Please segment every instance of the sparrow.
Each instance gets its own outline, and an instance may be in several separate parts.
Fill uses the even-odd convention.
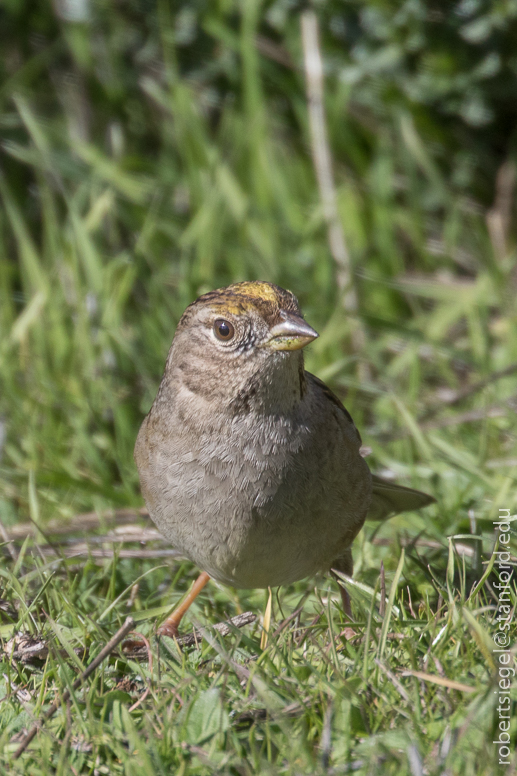
[[[181,617],[209,578],[236,588],[263,588],[286,585],[321,571],[333,570],[353,575],[351,544],[367,518],[381,520],[399,512],[418,509],[435,501],[430,495],[373,476],[361,452],[361,437],[350,415],[336,395],[319,379],[304,369],[303,349],[319,335],[304,319],[295,295],[270,282],[241,282],[206,293],[187,307],[176,329],[157,396],[139,431],[134,452],[144,499],[153,522],[174,547],[203,571],[186,600],[164,623],[159,632],[176,636]],[[345,609],[351,614],[346,591],[342,594]]]

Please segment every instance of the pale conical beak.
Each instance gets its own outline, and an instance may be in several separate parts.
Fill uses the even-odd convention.
[[[268,339],[261,345],[272,350],[291,351],[300,349],[318,337],[318,333],[304,321],[301,317],[291,313],[289,314],[284,313],[285,319],[280,323],[275,325],[270,331]]]

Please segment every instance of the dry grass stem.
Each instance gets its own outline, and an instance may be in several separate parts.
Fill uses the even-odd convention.
[[[74,682],[72,686],[72,690],[77,689],[97,668],[129,633],[135,625],[134,621],[131,617],[127,617],[123,625],[104,647],[99,654],[86,669]],[[15,760],[19,758],[36,735],[38,731],[55,713],[61,704],[67,701],[70,697],[70,691],[67,687],[62,694],[62,696],[52,703],[39,722],[33,725],[20,744],[14,755]]]
[[[349,252],[346,243],[345,235],[338,209],[326,123],[324,103],[324,72],[319,40],[318,21],[316,14],[310,10],[301,15],[301,26],[311,142],[313,160],[324,216],[327,226],[329,247],[336,266],[336,279],[345,311],[352,316],[356,316],[359,308],[357,293],[355,288]],[[365,341],[365,335],[359,322],[355,319],[352,334],[352,344],[356,352],[362,352]]]

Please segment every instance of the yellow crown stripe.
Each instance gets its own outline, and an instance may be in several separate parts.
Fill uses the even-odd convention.
[[[266,282],[249,282],[245,281],[230,285],[226,290],[230,293],[236,293],[245,295],[251,297],[269,301],[277,304],[280,300],[280,296],[276,287]]]

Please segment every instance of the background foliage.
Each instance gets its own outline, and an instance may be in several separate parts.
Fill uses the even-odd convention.
[[[458,694],[420,710],[416,678],[409,711],[398,712],[384,699],[373,718],[367,654],[359,670],[348,652],[347,672],[365,677],[349,697],[321,656],[299,669],[294,656],[287,674],[313,695],[312,715],[277,729],[256,718],[249,734],[227,733],[230,717],[214,729],[213,752],[233,752],[245,771],[269,768],[271,773],[325,770],[320,744],[327,695],[336,692],[332,707],[348,733],[347,744],[334,743],[332,767],[365,772],[380,766],[414,774],[422,756],[430,773],[449,766],[443,741],[452,734],[460,739],[452,768],[459,773],[480,773],[494,764],[492,707],[484,697],[492,673],[447,590],[453,569],[444,537],[471,532],[470,509],[490,550],[496,509],[515,505],[515,442],[516,284],[514,172],[517,83],[517,2],[363,0],[316,3],[326,74],[326,110],[340,215],[350,250],[367,342],[361,354],[354,351],[337,286],[311,157],[300,31],[301,4],[294,2],[187,2],[55,0],[54,5],[22,0],[4,0],[0,20],[0,518],[5,527],[30,517],[43,529],[49,518],[65,521],[77,512],[141,505],[132,451],[137,429],[154,396],[175,325],[185,306],[202,291],[242,279],[268,279],[292,289],[321,337],[308,353],[307,365],[343,396],[372,452],[371,468],[434,493],[438,508],[382,525],[380,545],[366,528],[356,548],[356,577],[374,587],[382,558],[390,576],[397,566],[401,537],[424,541],[406,560],[405,581],[419,616],[432,623],[440,591],[450,604],[440,615],[456,639],[447,674],[479,683],[478,705],[468,706]],[[158,703],[154,724],[144,713],[135,724],[117,710],[115,760],[96,748],[97,766],[125,769],[127,735],[148,738],[161,724],[163,747],[144,768],[179,767],[182,740],[201,741],[192,730],[181,739],[173,711],[164,716]],[[139,575],[154,564],[86,565],[80,589],[66,593],[91,623]],[[172,564],[142,584],[140,608],[163,606],[186,587],[192,568]],[[46,604],[75,640],[104,639],[105,633],[77,623],[56,589]],[[219,682],[196,670],[198,697],[183,684],[184,703],[218,703]],[[222,617],[238,603],[230,594],[212,590],[204,599],[204,614]],[[49,583],[43,570],[33,576],[26,566],[23,591],[30,598]],[[4,743],[25,724],[14,699],[12,716],[4,716]],[[421,656],[402,650],[389,652],[389,665],[418,667]],[[472,561],[459,596],[463,603],[481,568]],[[98,748],[112,705],[99,717],[92,704]],[[418,738],[421,755],[404,754],[416,728],[428,730]],[[30,766],[46,773],[51,760],[44,747]],[[185,757],[182,773],[216,768]],[[111,633],[125,613],[115,605],[105,623]],[[37,612],[22,620],[36,631],[49,625]],[[260,607],[261,593],[241,593],[242,606]],[[6,574],[5,598],[21,596],[10,572]],[[31,673],[31,681],[44,705],[45,678]],[[305,582],[286,593],[286,614],[292,600],[306,588]],[[470,602],[474,612],[495,602],[487,596]],[[75,767],[86,774],[92,766],[86,755]],[[489,632],[494,611],[478,615]],[[398,626],[410,644],[414,625]],[[304,742],[298,765],[292,765],[299,742]],[[307,665],[321,672],[311,685]],[[0,633],[6,639],[14,630],[10,621]],[[452,729],[442,709],[454,709]],[[272,656],[264,681],[274,676]]]

